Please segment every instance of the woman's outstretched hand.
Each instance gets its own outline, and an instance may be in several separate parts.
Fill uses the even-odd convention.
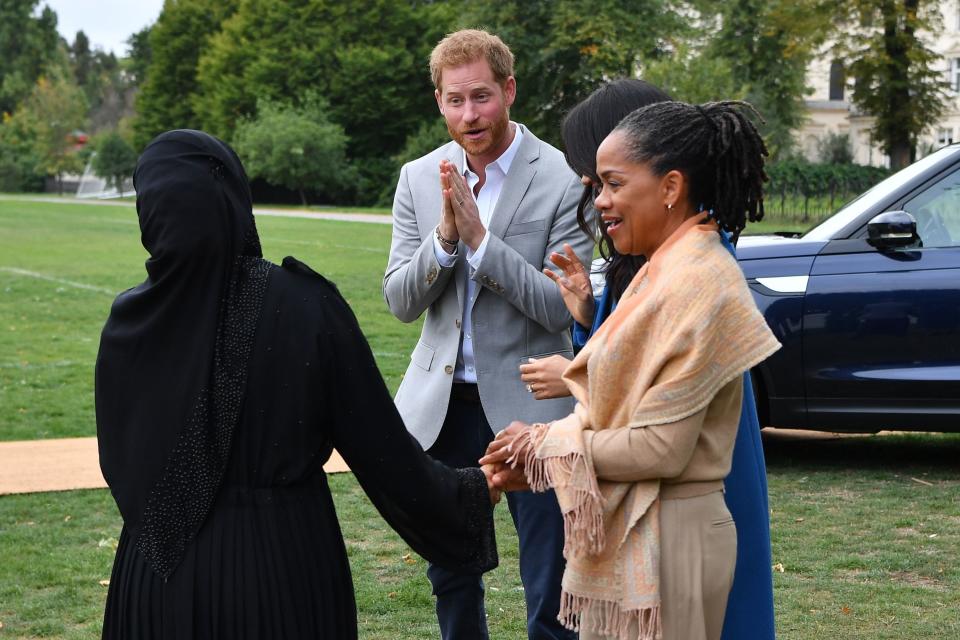
[[[560,355],[552,355],[541,358],[529,358],[528,362],[519,366],[521,381],[526,384],[526,388],[537,400],[558,398],[572,395],[562,379],[562,375],[570,363],[568,359]]]
[[[496,466],[491,464],[492,465],[482,465],[481,470],[485,476],[490,496],[491,505],[495,505],[500,502],[502,495],[502,490],[494,485],[493,479],[496,472]]]
[[[486,454],[479,461],[483,468],[491,467],[493,471],[491,481],[494,487],[504,491],[512,491],[529,490],[529,485],[527,481],[523,465],[523,461],[530,446],[529,439],[525,439],[524,444],[517,445],[515,441],[522,434],[530,429],[530,425],[519,421],[515,421],[500,433],[488,446]],[[508,465],[507,460],[512,458],[513,462]]]
[[[592,325],[595,302],[588,272],[570,245],[565,242],[564,247],[564,253],[553,252],[549,257],[550,261],[560,269],[560,275],[549,269],[544,269],[544,273],[558,284],[564,302],[574,319],[580,324],[588,327]]]

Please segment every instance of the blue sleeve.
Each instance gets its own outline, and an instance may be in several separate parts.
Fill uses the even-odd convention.
[[[586,343],[592,333],[592,328],[588,328],[578,322],[574,321],[571,330],[573,348],[575,353],[579,351]],[[596,306],[595,308],[595,317],[596,315]]]
[[[613,308],[612,298],[609,287],[605,287],[599,300],[595,300],[594,315],[592,326],[588,328],[575,321],[571,330],[573,346],[575,353],[579,352],[589,339],[599,328],[610,314]]]

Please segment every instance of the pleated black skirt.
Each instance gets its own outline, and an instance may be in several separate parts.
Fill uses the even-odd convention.
[[[345,549],[325,476],[319,475],[313,482],[296,487],[246,489],[234,486],[222,486],[217,503],[173,575],[165,583],[145,562],[125,528],[122,532],[112,574],[104,620],[103,638],[113,640],[261,639],[265,638],[351,640],[357,637],[355,602]]]

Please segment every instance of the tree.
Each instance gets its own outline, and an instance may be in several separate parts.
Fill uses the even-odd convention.
[[[222,23],[235,9],[240,0],[166,0],[162,12],[150,31],[148,39],[150,62],[136,102],[138,116],[135,125],[135,145],[139,148],[163,131],[179,128],[203,128],[193,108],[193,96],[198,91],[197,78],[197,63],[211,35],[219,31]],[[243,46],[257,47],[244,42]]]
[[[21,114],[16,117],[4,112],[0,129],[0,192],[41,191],[44,184],[44,174],[38,171],[37,167],[41,164],[35,146],[35,133],[30,122]]]
[[[355,193],[362,203],[373,202],[385,184],[396,182],[395,166],[390,159],[403,145],[408,135],[425,121],[436,118],[437,110],[427,67],[428,52],[449,29],[457,6],[451,2],[396,2],[392,0],[364,0],[348,4],[334,0],[263,0],[242,3],[237,11],[211,39],[198,64],[198,89],[191,103],[204,129],[228,139],[239,120],[255,116],[260,97],[299,106],[306,92],[313,91],[328,98],[330,120],[342,126],[348,138],[347,156],[357,171]]]
[[[724,59],[730,65],[735,83],[749,87],[747,99],[757,107],[766,122],[763,131],[772,156],[787,154],[793,145],[793,132],[801,126],[806,112],[803,97],[807,92],[806,71],[819,46],[824,42],[832,27],[831,19],[835,4],[826,0],[730,0],[724,3],[699,2],[706,12],[713,5],[721,25],[715,37],[707,47],[707,55]]]
[[[92,133],[115,129],[122,118],[133,116],[133,85],[122,72],[120,63],[112,52],[104,52],[100,47],[91,50],[88,37],[82,31],[78,31],[73,42],[68,49],[71,66],[77,84],[84,92],[89,107],[88,120]]]
[[[845,41],[850,73],[855,79],[851,101],[864,113],[874,116],[873,135],[890,159],[892,169],[899,169],[914,161],[918,137],[945,112],[947,98],[941,71],[936,68],[939,58],[923,41],[922,34],[935,34],[943,27],[939,3],[932,0],[854,0],[839,6],[846,9],[843,22],[848,36]]]
[[[392,0],[366,0],[348,5],[334,0],[265,0],[243,3],[235,15],[224,23],[222,31],[212,38],[198,65],[199,90],[192,102],[206,129],[226,137],[239,119],[255,114],[260,97],[297,104],[305,92],[315,91],[329,99],[330,116],[343,127],[350,138],[350,156],[367,158],[396,152],[424,118],[437,114],[426,62],[432,47],[448,29],[450,6],[442,3],[396,2]]]
[[[689,24],[676,9],[677,3],[670,0],[482,0],[470,4],[471,10],[462,26],[479,24],[498,34],[511,48],[516,58],[515,71],[518,84],[518,99],[511,111],[511,117],[528,125],[541,137],[556,144],[560,143],[560,124],[566,112],[595,89],[605,80],[620,77],[634,77],[643,66],[664,56],[666,39],[685,32]]]
[[[126,41],[129,48],[128,56],[126,58],[126,72],[129,74],[134,85],[139,85],[143,83],[147,75],[147,71],[152,61],[152,51],[150,45],[150,36],[153,26],[147,26],[140,31],[133,34]]]
[[[746,99],[750,86],[735,79],[730,63],[724,58],[713,56],[703,48],[679,43],[675,51],[670,55],[645,66],[641,75],[644,79],[661,88],[676,100],[697,104],[713,101]]]
[[[37,80],[48,66],[58,60],[60,38],[57,32],[57,15],[46,5],[38,16],[33,16],[39,0],[4,0],[0,5],[0,113],[13,113],[18,105],[32,90]]]
[[[68,49],[71,64],[77,85],[83,90],[92,109],[96,109],[111,85],[121,85],[119,62],[112,52],[104,52],[101,48],[90,49],[89,40],[83,31],[78,31],[73,42]]]
[[[327,113],[327,104],[311,92],[299,107],[263,100],[258,105],[258,114],[255,118],[242,120],[236,130],[234,145],[251,177],[262,177],[270,183],[298,191],[303,205],[307,204],[306,189],[325,191],[342,186],[344,173],[347,169],[345,155],[347,139],[342,127],[331,122]]]
[[[122,198],[124,181],[132,175],[136,166],[138,156],[132,146],[116,131],[112,131],[105,134],[98,139],[92,162],[92,168],[98,176],[105,179],[108,185],[112,183]]]
[[[69,52],[78,86],[84,87],[87,83],[91,75],[93,63],[93,58],[88,37],[81,29],[76,34],[73,44],[69,48]]]
[[[48,75],[40,78],[32,91],[13,117],[24,130],[29,131],[32,137],[34,151],[38,160],[37,171],[49,176],[56,176],[60,193],[62,193],[62,180],[65,173],[81,171],[82,166],[75,152],[75,144],[72,140],[72,134],[84,126],[87,110],[87,103],[81,90],[60,70],[54,67]]]
[[[438,114],[434,117],[425,121],[413,132],[408,136],[402,149],[391,157],[390,160],[397,173],[402,166],[429,153],[450,141],[450,136],[444,119]],[[376,201],[377,206],[391,206],[396,190],[396,181],[388,181],[380,185],[380,194]]]
[[[817,141],[818,162],[825,164],[842,165],[853,164],[854,160],[853,153],[850,142],[850,138],[848,134],[841,134],[829,132]]]

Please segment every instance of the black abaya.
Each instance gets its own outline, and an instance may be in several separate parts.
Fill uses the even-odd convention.
[[[256,259],[265,279],[245,360],[245,381],[219,482],[196,531],[188,530],[173,555],[166,578],[148,549],[136,539],[146,530],[132,505],[150,505],[160,486],[154,480],[184,466],[170,465],[185,452],[183,438],[169,450],[151,453],[163,459],[164,475],[146,479],[136,476],[136,459],[113,464],[107,477],[114,495],[127,497],[121,505],[125,523],[116,557],[105,611],[104,639],[215,638],[353,639],[357,637],[355,604],[345,549],[322,467],[335,446],[381,514],[417,552],[436,564],[473,573],[494,568],[496,557],[486,482],[479,470],[453,470],[430,459],[407,433],[350,309],[332,284],[289,257],[281,268]],[[117,437],[125,423],[107,417],[116,405],[136,407],[137,397],[111,402],[109,384],[98,377],[98,419],[113,427],[101,431],[101,451],[121,460],[130,440]],[[122,373],[127,351],[123,342],[107,351],[102,347],[98,368]],[[139,363],[146,334],[133,341],[123,338],[135,346],[131,361]],[[224,332],[222,306],[231,300],[213,293],[222,303],[216,344]],[[184,497],[185,512],[196,513],[197,498]],[[155,390],[142,389],[144,399],[164,391],[162,381]],[[214,377],[226,354],[212,365]],[[206,458],[194,466],[206,471]],[[211,425],[222,417],[214,410]],[[184,363],[197,354],[183,353]],[[173,531],[184,529],[177,523],[170,524]],[[142,487],[154,487],[145,497]]]

